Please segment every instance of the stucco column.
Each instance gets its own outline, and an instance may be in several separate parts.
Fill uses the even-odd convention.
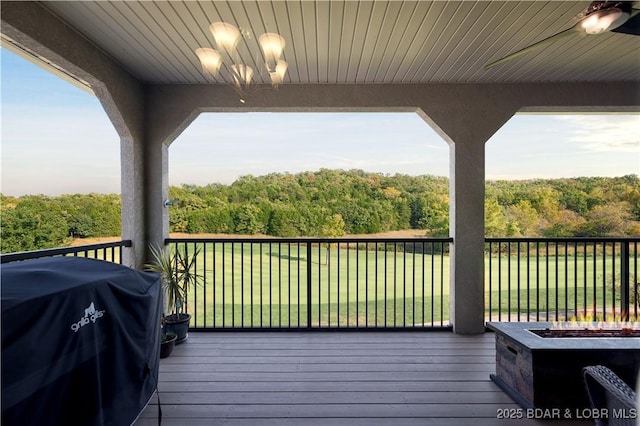
[[[146,247],[148,258],[148,250],[151,245],[160,248],[164,246],[164,239],[168,237],[169,233],[169,208],[165,207],[164,203],[168,198],[168,145],[154,141],[150,141],[146,146],[145,159],[146,181],[145,200],[144,198],[145,210],[145,221],[146,227],[145,231],[148,247]]]
[[[462,142],[450,144],[450,228],[454,243],[451,248],[450,257],[450,315],[454,328],[454,332],[463,334],[480,333],[484,331],[484,227],[485,143],[480,140],[474,143]]]
[[[517,104],[487,94],[470,88],[460,93],[451,93],[451,97],[457,100],[455,104],[434,104],[424,105],[419,113],[450,145],[450,235],[454,240],[450,253],[450,320],[456,334],[474,334],[484,332],[484,220],[485,176],[485,143],[517,110]]]
[[[143,140],[123,137],[120,143],[121,173],[121,223],[122,227],[121,234],[123,239],[132,241],[132,248],[123,250],[122,264],[138,269],[144,264],[145,252],[145,219],[144,196],[145,187],[144,168],[144,149]]]
[[[147,259],[150,254],[148,250],[150,246],[163,247],[165,238],[169,238],[169,213],[170,207],[164,205],[165,200],[169,200],[169,146],[191,123],[201,113],[196,104],[183,100],[169,99],[159,99],[152,89],[147,94],[147,118],[145,124],[146,145],[145,158],[146,182],[145,205],[146,240],[148,244],[147,251]],[[161,87],[156,90],[162,93],[166,89]]]

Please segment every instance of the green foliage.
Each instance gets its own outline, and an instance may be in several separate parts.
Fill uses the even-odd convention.
[[[204,186],[186,185],[169,188],[169,197],[180,201],[170,208],[170,232],[207,233],[264,234],[281,237],[314,236],[337,236],[347,234],[369,234],[410,228],[423,230],[426,236],[445,237],[449,235],[449,180],[444,177],[429,176],[386,175],[355,170],[336,170],[323,169],[313,172],[291,173],[275,173],[258,177],[250,175],[243,176],[230,185],[214,184]],[[614,178],[586,177],[567,179],[543,179],[516,181],[487,181],[485,187],[485,235],[522,237],[627,236],[640,234],[640,180],[636,174]],[[115,236],[120,234],[120,200],[118,195],[64,195],[59,197],[27,196],[17,198],[0,195],[2,220],[2,252],[29,250],[60,246],[68,243],[71,237]]]
[[[321,169],[315,172],[271,174],[259,177],[246,175],[230,185],[211,185],[204,187],[185,186],[171,189],[171,196],[180,198],[181,205],[171,210],[171,231],[178,231],[214,233],[223,232],[255,234],[260,233],[282,237],[309,236],[327,236],[326,228],[332,217],[339,215],[343,223],[341,231],[347,234],[367,234],[402,229],[422,229],[427,236],[444,237],[449,235],[449,183],[447,178],[431,176],[386,175],[354,170],[349,171]],[[615,178],[599,178],[549,179],[518,181],[487,181],[486,186],[486,236],[550,237],[636,235],[640,227],[640,181],[636,175]]]
[[[241,204],[232,209],[231,215],[234,227],[234,233],[239,234],[263,234],[266,228],[263,220],[261,220],[262,212],[259,207],[258,207],[253,204],[245,203],[247,204]]]
[[[486,198],[487,236],[502,231],[504,225],[500,220],[500,216],[504,216],[507,236],[539,237],[561,237],[588,236],[592,237],[637,235],[640,228],[640,180],[636,174],[613,178],[595,177],[585,177],[569,179],[546,179],[519,181],[487,181],[486,186]]]
[[[25,196],[10,205],[5,205],[3,199],[2,214],[2,225],[0,229],[0,242],[2,252],[28,251],[65,245],[69,241],[66,216],[68,215],[59,201],[46,196]]]
[[[1,203],[0,210],[2,225],[0,229],[0,248],[3,253],[51,248],[63,246],[69,244],[73,237],[93,237],[121,235],[121,214],[120,199],[119,195],[89,194],[84,195],[76,194],[56,197],[50,197],[42,195],[28,195],[17,198],[0,196]]]
[[[82,238],[119,235],[121,232],[121,222],[120,215],[121,209],[119,196],[112,194],[107,195],[101,194],[89,194],[85,195],[77,194],[72,195],[64,195],[57,198],[58,202],[62,205],[67,216],[67,223],[69,236]]]
[[[304,214],[295,206],[278,201],[273,205],[268,222],[267,229],[267,234],[279,237],[294,237],[305,234],[307,227]]]

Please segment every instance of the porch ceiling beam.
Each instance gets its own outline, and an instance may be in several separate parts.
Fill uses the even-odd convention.
[[[422,111],[436,122],[441,122],[441,118],[466,114],[470,111],[491,112],[493,103],[498,103],[510,110],[528,112],[640,112],[640,83],[623,82],[619,83],[512,83],[504,84],[482,83],[386,84],[367,85],[355,84],[283,85],[276,91],[266,87],[249,97],[246,104],[240,103],[239,97],[231,87],[220,85],[150,85],[148,89],[149,121],[148,136],[152,142],[170,144],[201,112],[250,112],[254,111],[311,112],[333,111],[356,112],[395,111]],[[459,127],[437,130],[454,140],[465,139],[460,132],[468,131]]]

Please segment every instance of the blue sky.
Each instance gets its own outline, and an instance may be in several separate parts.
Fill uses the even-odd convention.
[[[418,115],[407,113],[217,113],[201,115],[169,148],[169,179],[171,185],[189,184],[228,183],[245,174],[261,175],[274,172],[297,172],[322,168],[361,169],[372,172],[389,173],[449,175],[449,147]],[[4,195],[82,193],[120,193],[119,139],[96,98],[1,48],[1,173],[0,190]],[[640,174],[640,115],[517,115],[493,136],[486,146],[486,179],[517,179]]]

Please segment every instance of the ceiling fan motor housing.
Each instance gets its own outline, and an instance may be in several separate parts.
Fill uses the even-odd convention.
[[[584,17],[578,24],[578,29],[588,34],[599,34],[606,31],[610,31],[622,25],[629,19],[632,9],[631,2],[617,1],[594,1],[589,6]]]

